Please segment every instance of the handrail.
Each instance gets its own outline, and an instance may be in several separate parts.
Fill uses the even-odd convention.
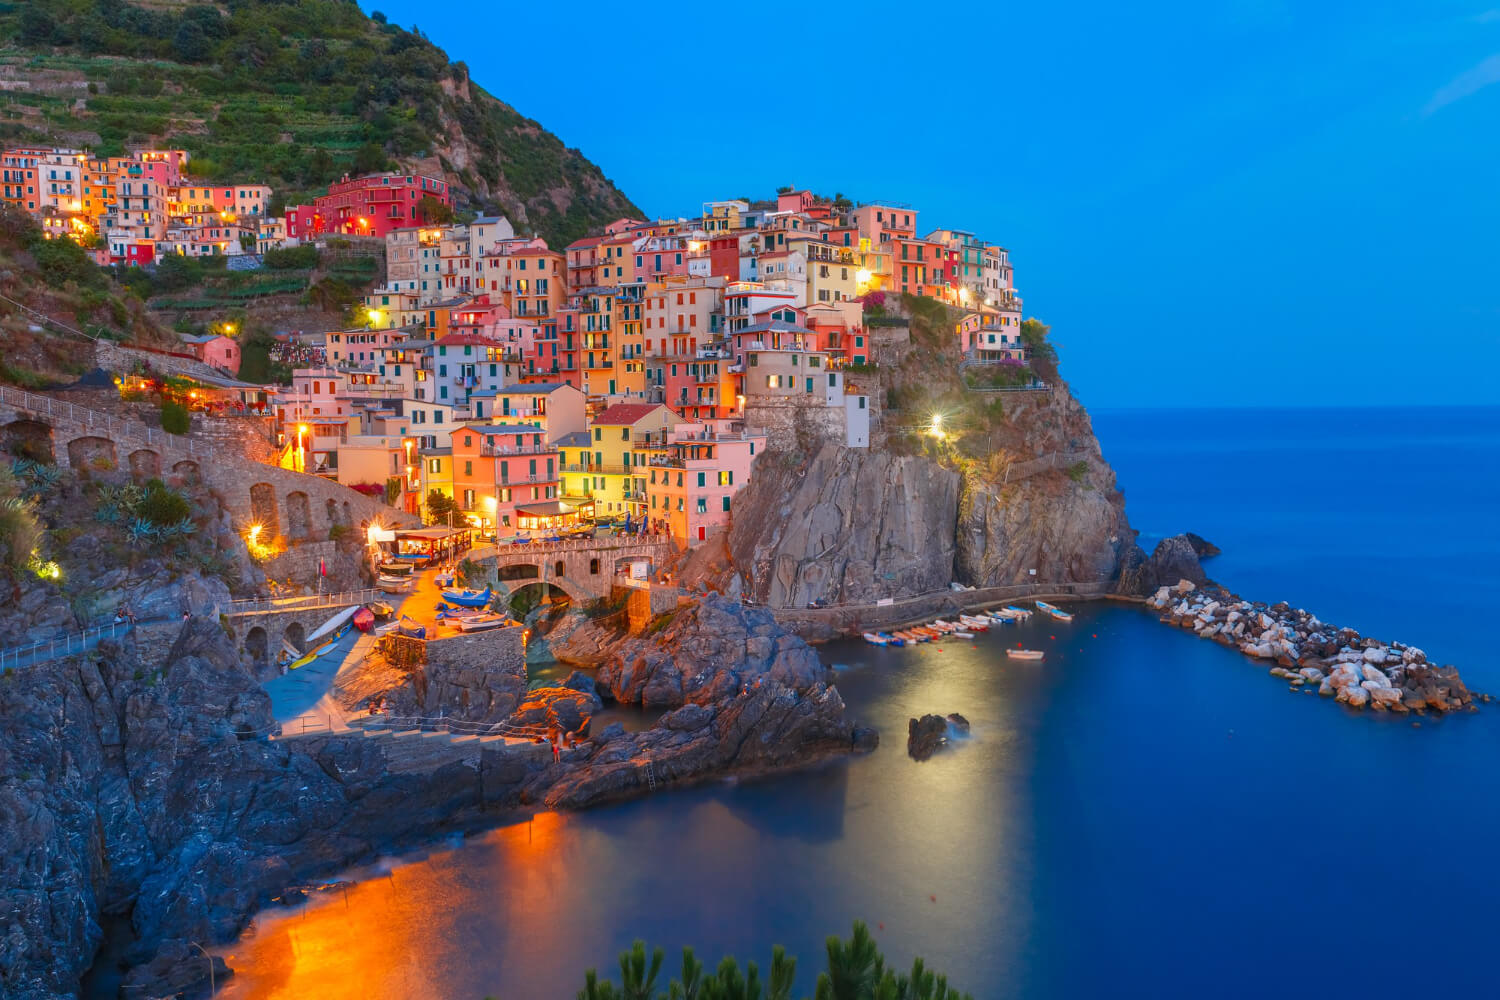
[[[100,411],[8,386],[0,386],[0,400],[37,414],[45,413],[49,417],[65,417],[92,430],[100,430],[119,443],[130,443],[131,439],[139,440],[143,435],[146,446],[167,451],[177,451],[194,458],[198,455],[194,440],[166,434],[137,421],[128,421]]]
[[[49,640],[41,640],[27,645],[0,650],[0,669],[13,669],[24,665],[31,666],[77,652],[86,652],[94,642],[104,638],[113,638],[134,628],[133,623],[126,621],[88,629]]]
[[[378,600],[383,592],[373,588],[328,594],[283,598],[257,598],[232,601],[220,608],[226,615],[234,616],[266,611],[297,611],[306,608],[324,607],[339,604],[348,605],[364,603],[370,600]]]

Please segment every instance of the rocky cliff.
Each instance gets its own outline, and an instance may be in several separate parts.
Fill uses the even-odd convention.
[[[810,648],[780,631],[768,615],[715,599],[671,628],[623,646],[614,690],[662,691],[662,701],[681,706],[648,732],[627,734],[616,725],[553,758],[540,748],[370,738],[361,732],[268,742],[269,702],[218,623],[202,618],[162,628],[177,634],[164,657],[145,652],[164,644],[133,635],[80,659],[56,661],[0,677],[0,995],[17,1000],[53,1000],[72,995],[99,945],[105,915],[127,916],[139,941],[126,957],[135,966],[127,985],[155,996],[200,990],[208,967],[187,943],[231,940],[256,910],[291,887],[445,831],[475,829],[539,805],[574,808],[721,774],[783,768],[874,745],[874,733],[853,727]],[[492,677],[473,665],[452,670],[420,691],[396,670],[386,676],[415,700],[467,705],[470,714],[576,733],[599,706],[591,678],[577,674],[559,686],[526,691],[524,672],[508,667]],[[494,696],[481,705],[471,696],[478,690]]]
[[[1007,411],[1006,427],[995,436],[1007,460],[967,474],[959,507],[956,541],[955,578],[967,585],[983,587],[1028,583],[1105,582],[1116,580],[1122,567],[1134,559],[1135,533],[1130,529],[1112,468],[1105,461],[1087,413],[1063,383],[1058,383],[1050,393],[1028,393],[1014,401]]]
[[[804,463],[789,455],[771,453],[758,461],[752,481],[736,500],[734,524],[729,535],[729,549],[751,599],[772,606],[801,606],[820,598],[831,603],[858,603],[944,588],[953,578],[960,475],[927,458],[826,444]]]

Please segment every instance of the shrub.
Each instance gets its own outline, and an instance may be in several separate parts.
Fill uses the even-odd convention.
[[[153,479],[147,485],[144,496],[136,506],[135,512],[140,518],[157,526],[173,525],[190,518],[191,507],[186,498],[168,488],[159,480]]]
[[[1068,467],[1067,472],[1070,479],[1076,483],[1082,483],[1086,476],[1088,471],[1088,464],[1084,461],[1079,461]]]
[[[330,526],[328,534],[329,541],[338,542],[351,535],[352,531],[350,525],[340,524],[335,524]]]
[[[184,435],[188,433],[191,427],[191,418],[188,410],[182,403],[166,399],[162,404],[160,417],[162,429],[169,433],[177,435]]]

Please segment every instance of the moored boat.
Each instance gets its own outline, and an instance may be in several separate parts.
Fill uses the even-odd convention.
[[[443,599],[457,605],[473,608],[482,608],[489,604],[491,593],[491,588],[487,586],[483,591],[465,590],[442,590]]]
[[[1060,621],[1072,621],[1073,615],[1063,611],[1057,607],[1041,600],[1035,602],[1037,608],[1047,614]]]
[[[383,592],[390,594],[398,594],[407,592],[412,587],[412,579],[408,577],[399,577],[382,574],[377,577],[376,588]]]
[[[1014,659],[1036,661],[1044,659],[1044,651],[1015,648],[1011,648],[1006,650],[1007,657]]]
[[[970,632],[962,631],[956,631],[951,633],[954,637],[962,639],[971,639],[975,638],[975,634]]]
[[[472,632],[498,628],[510,624],[510,620],[507,615],[496,613],[484,613],[459,619],[457,625],[463,632]]]
[[[904,646],[906,642],[902,638],[892,633],[886,632],[880,632],[876,635],[885,640],[886,644],[894,646]]]
[[[888,640],[874,633],[866,632],[863,635],[864,640],[871,644],[882,646],[888,645]]]

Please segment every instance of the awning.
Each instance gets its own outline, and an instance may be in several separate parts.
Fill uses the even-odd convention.
[[[517,505],[516,510],[519,515],[538,517],[557,516],[576,513],[576,508],[560,501],[555,500],[540,503],[521,505]]]
[[[396,538],[404,540],[441,541],[454,536],[465,533],[468,529],[441,527],[430,527],[419,529],[400,530],[396,532]]]

